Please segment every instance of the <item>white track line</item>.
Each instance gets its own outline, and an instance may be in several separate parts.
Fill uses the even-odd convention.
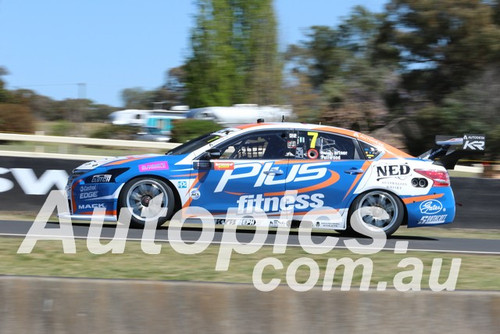
[[[478,251],[455,250],[435,249],[427,249],[409,248],[404,252],[397,252],[397,254],[405,254],[409,251],[422,252],[446,253],[461,254],[486,255],[500,255],[500,252]],[[222,243],[222,241],[198,241],[201,244],[228,245],[242,245],[241,243],[229,242]],[[181,243],[185,243],[187,240],[150,239],[145,239],[148,241],[168,243],[172,242]],[[262,246],[303,247],[299,244],[285,244],[263,243]],[[26,237],[26,234],[6,233],[0,233],[0,236],[19,237]],[[336,245],[332,251],[336,249],[348,249],[352,251],[354,247],[348,248],[347,246],[339,245],[341,246]],[[32,237],[38,237],[42,240],[46,240],[51,236],[43,235],[32,235]],[[69,236],[66,238],[73,238],[81,240],[86,240],[87,236]],[[397,248],[384,248],[380,251],[393,251],[396,253]],[[142,241],[142,238],[127,238],[126,241]],[[312,247],[323,248],[331,248],[330,246],[312,245]],[[115,239],[112,237],[101,237],[100,240],[110,240]],[[62,236],[54,235],[54,241],[60,240]],[[370,247],[356,247],[360,250],[370,249]],[[118,238],[115,240],[122,240],[124,239]],[[195,239],[194,242],[197,242]]]

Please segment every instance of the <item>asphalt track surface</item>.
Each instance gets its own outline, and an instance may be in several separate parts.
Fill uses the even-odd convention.
[[[414,236],[391,236],[385,243],[384,250],[396,252],[417,251],[478,254],[500,255],[500,240],[471,239],[461,238],[446,238]],[[182,229],[181,234],[181,240],[168,240],[168,227],[162,227],[157,230],[155,241],[160,242],[183,242],[188,243],[198,241],[202,232],[202,228],[189,226]],[[0,236],[12,236],[25,237],[34,222],[26,221],[0,220]],[[328,236],[340,238],[334,249],[346,249],[345,241],[353,237],[341,237],[335,233],[313,232],[311,240],[315,244],[321,244]],[[74,238],[86,239],[89,231],[89,223],[72,223]],[[255,233],[254,229],[237,230],[236,237],[238,243],[248,243],[253,240]],[[101,234],[101,239],[112,239],[115,235],[117,225],[111,224],[104,224]],[[288,237],[287,246],[294,247],[301,247],[297,232],[291,231]],[[127,236],[127,240],[141,241],[143,231],[139,229],[130,229]],[[215,229],[215,233],[211,244],[221,244],[224,229]],[[276,235],[276,230],[269,230],[265,244],[274,246]],[[355,238],[361,246],[373,244],[373,239],[366,237]],[[59,229],[59,224],[54,222],[48,222],[44,229]]]

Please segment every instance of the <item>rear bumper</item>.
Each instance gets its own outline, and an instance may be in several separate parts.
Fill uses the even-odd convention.
[[[456,211],[455,200],[453,192],[451,188],[436,187],[431,189],[431,191],[428,196],[411,197],[403,199],[406,205],[408,220],[408,227],[416,227],[440,225],[452,223],[455,217]]]

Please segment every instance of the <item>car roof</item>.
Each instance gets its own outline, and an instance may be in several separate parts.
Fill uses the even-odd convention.
[[[290,122],[284,122],[268,123],[265,122],[261,123],[254,123],[241,125],[234,127],[243,130],[255,130],[258,128],[267,129],[265,128],[278,129],[291,129],[315,131],[329,132],[335,134],[347,136],[357,139],[379,148],[386,152],[383,158],[412,158],[412,156],[399,149],[372,137],[353,130],[326,125]]]

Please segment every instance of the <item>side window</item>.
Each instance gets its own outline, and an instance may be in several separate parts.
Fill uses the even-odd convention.
[[[286,157],[287,150],[285,133],[281,131],[265,131],[244,135],[221,145],[215,148],[221,150],[221,155],[220,159],[281,159]]]
[[[356,159],[356,150],[354,140],[350,138],[328,133],[312,131],[299,131],[298,142],[295,154],[295,157],[299,159],[311,159],[334,160],[349,160]]]
[[[374,146],[361,141],[358,141],[363,152],[364,158],[368,160],[371,160],[375,158],[381,153],[379,149],[378,149]]]

